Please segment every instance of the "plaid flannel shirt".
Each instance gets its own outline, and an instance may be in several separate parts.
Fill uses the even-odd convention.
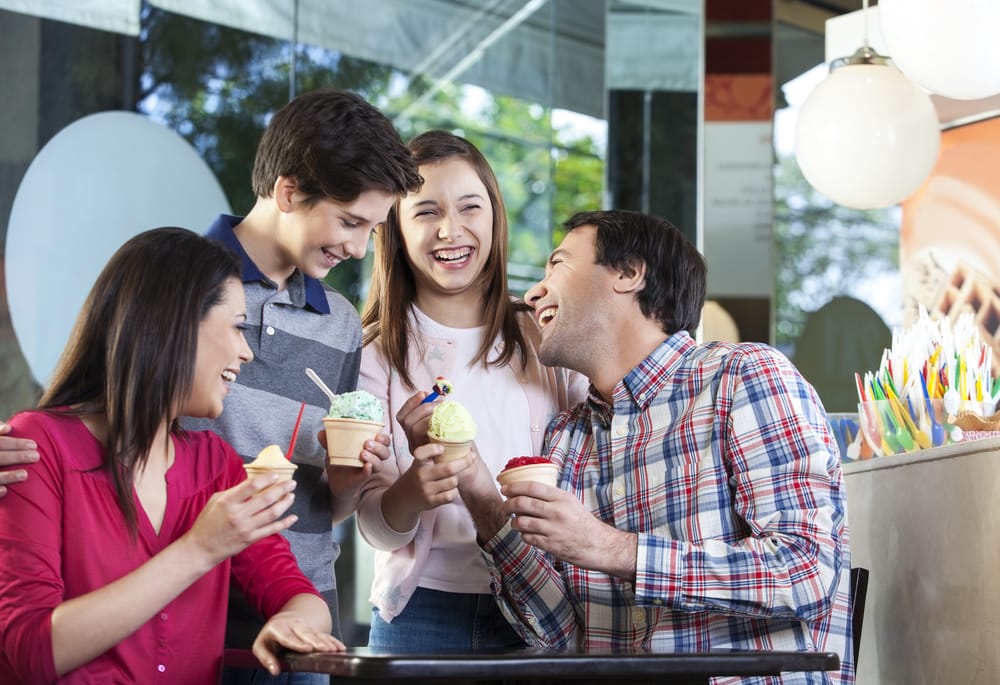
[[[766,345],[715,343],[698,345],[684,332],[671,336],[616,386],[611,407],[591,389],[589,400],[553,420],[546,439],[548,456],[561,466],[560,487],[573,493],[598,518],[617,529],[638,534],[635,582],[570,565],[525,544],[508,523],[483,546],[498,601],[508,619],[531,645],[615,651],[701,652],[716,649],[810,650],[837,652],[842,662],[841,672],[791,674],[742,682],[853,684],[853,660],[849,606],[849,541],[839,452],[827,429],[826,415],[814,390],[783,355]]]

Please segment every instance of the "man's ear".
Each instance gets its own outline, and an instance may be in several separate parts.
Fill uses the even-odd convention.
[[[273,190],[273,196],[279,210],[283,212],[291,212],[293,208],[293,201],[295,193],[298,192],[298,185],[295,178],[288,176],[278,176],[275,182]]]
[[[614,283],[614,290],[618,293],[636,293],[642,291],[645,285],[645,281],[646,265],[644,261],[637,260],[618,273]]]

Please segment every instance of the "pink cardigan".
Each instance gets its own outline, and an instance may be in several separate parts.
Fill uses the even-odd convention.
[[[363,487],[357,514],[358,527],[363,538],[376,549],[375,572],[370,598],[384,620],[390,621],[404,609],[422,574],[430,548],[436,510],[424,511],[414,529],[402,533],[394,530],[385,522],[381,512],[381,496],[413,462],[404,431],[394,419],[399,407],[417,391],[405,385],[383,356],[377,340],[363,349],[359,387],[371,392],[383,402],[394,455]],[[533,452],[540,455],[547,425],[554,416],[586,398],[588,382],[582,375],[565,369],[545,367],[538,359],[537,348],[540,341],[540,331],[530,312],[522,312],[517,315],[528,349],[526,373],[519,374],[529,407],[530,425],[520,428],[529,431]],[[424,344],[410,345],[408,360],[411,377],[417,388],[431,388],[437,375],[448,377],[454,364],[453,341],[427,338],[426,342],[446,351],[442,359],[426,359]],[[515,354],[511,364],[520,365],[519,355]],[[489,367],[489,371],[502,372],[495,367]]]

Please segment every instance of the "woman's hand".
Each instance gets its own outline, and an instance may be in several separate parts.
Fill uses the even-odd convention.
[[[346,650],[345,644],[329,634],[330,621],[328,608],[322,600],[313,595],[298,595],[290,600],[279,613],[271,616],[258,635],[252,647],[252,652],[265,669],[273,675],[278,675],[280,671],[278,652],[285,649],[303,653],[318,652],[341,652]]]
[[[475,456],[472,452],[464,458],[439,464],[434,462],[434,458],[443,454],[444,449],[441,445],[429,443],[415,449],[413,462],[393,488],[397,491],[393,495],[405,498],[415,511],[425,511],[455,501],[459,495],[459,475],[471,465]]]
[[[216,493],[211,497],[192,527],[184,536],[195,549],[200,551],[211,567],[220,562],[241,552],[255,542],[267,536],[288,529],[298,520],[294,515],[281,518],[294,501],[293,491],[296,485],[294,480],[277,482],[277,476],[269,474],[255,477],[227,490]]]

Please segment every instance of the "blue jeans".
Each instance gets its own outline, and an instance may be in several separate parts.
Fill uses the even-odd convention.
[[[283,672],[277,676],[273,676],[263,668],[251,669],[224,668],[220,685],[330,685],[330,676],[326,674],[295,672]]]
[[[472,652],[524,648],[525,643],[504,618],[491,594],[474,594],[442,592],[418,587],[401,614],[388,623],[379,616],[377,608],[373,608],[369,641],[369,647],[382,652],[407,653],[450,651]]]

